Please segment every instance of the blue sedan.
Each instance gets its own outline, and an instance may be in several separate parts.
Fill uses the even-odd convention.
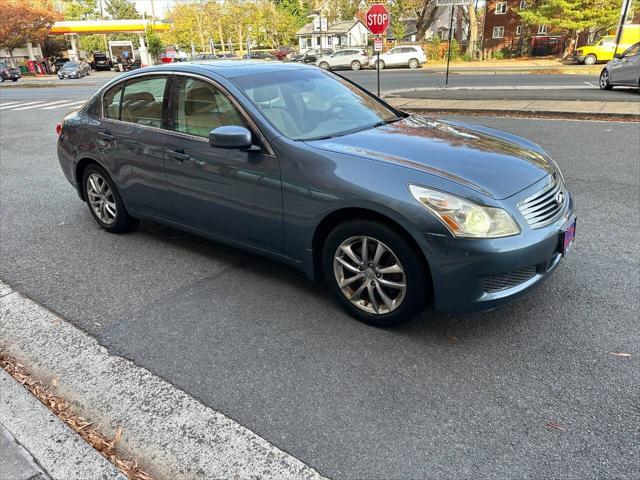
[[[82,108],[59,123],[57,150],[62,170],[101,227],[110,232],[125,232],[140,219],[155,221],[280,260],[303,270],[312,279],[323,279],[339,303],[355,318],[376,326],[394,326],[413,317],[430,301],[442,312],[467,312],[496,307],[525,293],[546,279],[557,267],[573,243],[576,222],[572,199],[557,164],[538,145],[504,132],[454,121],[443,121],[403,113],[345,79],[316,67],[294,64],[219,61],[214,63],[183,63],[149,68],[121,75],[100,89]]]

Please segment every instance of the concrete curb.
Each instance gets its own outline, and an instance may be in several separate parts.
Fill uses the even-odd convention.
[[[640,102],[549,101],[543,100],[461,100],[435,99],[418,99],[391,97],[384,99],[393,106],[401,110],[413,113],[475,114],[513,116],[537,116],[553,118],[584,119],[618,119],[628,121],[640,121]]]
[[[212,410],[177,388],[124,358],[112,355],[93,338],[63,319],[0,282],[0,333],[9,353],[28,366],[32,374],[47,385],[56,377],[56,393],[69,401],[75,413],[101,426],[101,432],[112,437],[120,425],[123,430],[118,450],[124,457],[136,460],[142,468],[156,478],[178,480],[207,479],[300,479],[319,480],[323,478],[319,473],[219,412]]]
[[[127,480],[125,476],[58,418],[45,406],[36,399],[33,395],[2,369],[0,369],[0,422],[6,429],[30,454],[53,480],[85,480],[91,478],[109,480]]]

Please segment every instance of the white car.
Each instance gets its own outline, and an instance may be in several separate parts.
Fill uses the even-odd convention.
[[[408,67],[414,69],[425,63],[427,59],[425,52],[420,46],[400,46],[391,49],[387,52],[380,55],[379,63],[380,69],[384,69],[386,67]],[[372,56],[369,65],[376,68],[377,56]]]
[[[344,68],[350,68],[353,70],[360,70],[363,66],[367,66],[369,63],[369,58],[365,50],[358,48],[340,50],[330,55],[321,57],[314,63],[319,67],[330,70]]]

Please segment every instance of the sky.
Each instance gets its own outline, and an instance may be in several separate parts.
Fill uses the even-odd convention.
[[[153,0],[155,12],[157,17],[161,18],[165,17],[167,10],[174,4],[181,0]],[[152,0],[134,0],[138,11],[141,13],[148,12],[146,13],[151,14],[152,10],[151,4]]]

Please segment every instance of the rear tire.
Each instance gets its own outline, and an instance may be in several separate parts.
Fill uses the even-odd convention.
[[[328,63],[326,62],[320,62],[319,65],[319,67],[325,69],[325,70],[329,70],[330,68]]]
[[[597,62],[597,58],[595,55],[591,54],[590,54],[585,57],[584,61],[583,61],[585,65],[593,65]]]
[[[600,89],[605,90],[609,90],[613,87],[610,83],[610,79],[608,70],[606,68],[604,69],[603,69],[600,75],[599,83]]]
[[[408,63],[409,68],[411,69],[415,69],[419,67],[419,61],[416,59],[410,59]]]
[[[91,164],[84,171],[82,181],[84,196],[90,211],[96,222],[105,230],[112,233],[120,233],[128,231],[135,226],[137,220],[130,216],[126,209],[122,199],[114,183],[106,171],[101,167],[96,164]]]
[[[357,71],[361,69],[361,64],[359,61],[355,60],[351,62],[351,68],[353,71]]]
[[[340,305],[353,317],[365,323],[378,327],[395,327],[410,320],[423,309],[431,290],[420,253],[399,233],[385,224],[368,220],[355,220],[345,222],[335,227],[328,235],[324,243],[322,253],[322,266],[326,283]],[[353,256],[346,252],[343,248],[347,249]],[[378,247],[382,253],[378,255]]]

